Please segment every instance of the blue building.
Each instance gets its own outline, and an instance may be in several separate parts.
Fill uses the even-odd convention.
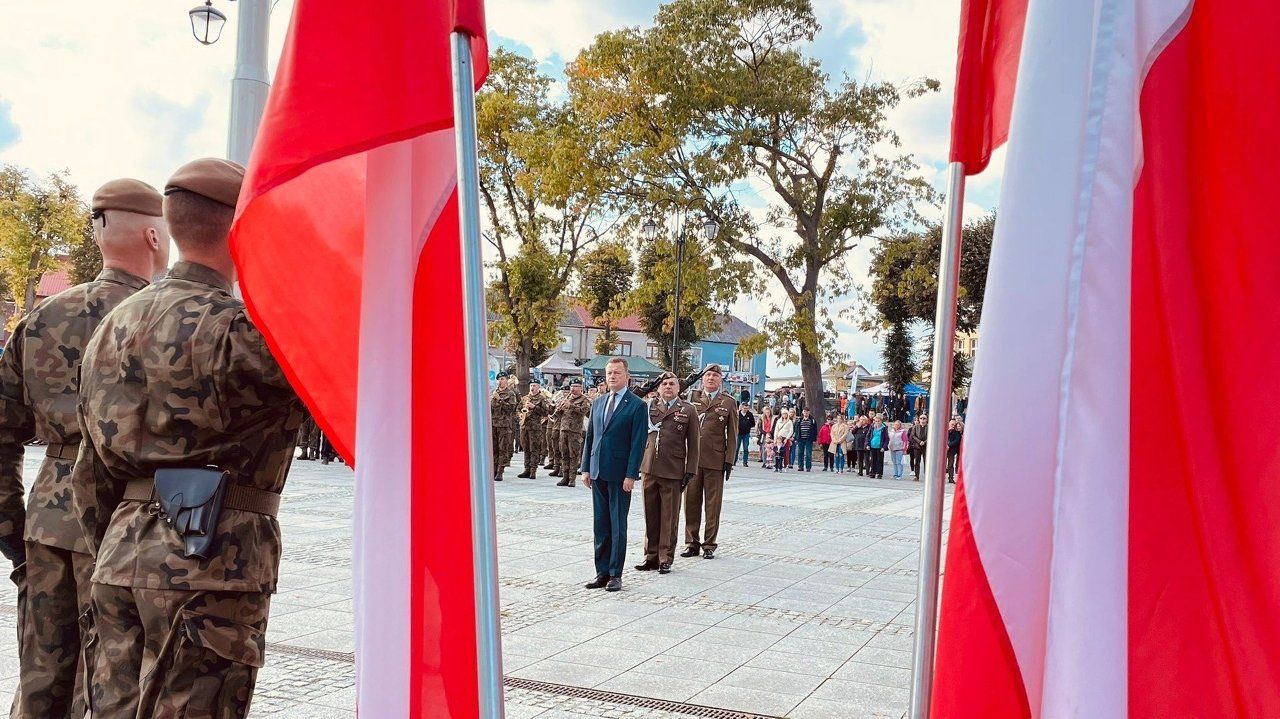
[[[734,315],[719,315],[720,329],[690,347],[688,351],[692,365],[702,367],[709,363],[719,363],[726,371],[726,382],[736,394],[743,389],[748,390],[753,398],[765,391],[765,382],[767,351],[763,351],[749,358],[739,359],[736,355],[737,346],[745,339],[757,333],[756,329]]]

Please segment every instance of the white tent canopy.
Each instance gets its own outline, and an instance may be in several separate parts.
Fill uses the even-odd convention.
[[[543,373],[552,374],[581,374],[581,368],[565,358],[557,351],[537,366]]]

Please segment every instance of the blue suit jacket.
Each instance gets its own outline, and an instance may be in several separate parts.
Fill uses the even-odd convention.
[[[644,454],[648,430],[648,413],[646,404],[628,389],[618,402],[607,426],[603,422],[609,394],[599,397],[592,404],[590,421],[584,440],[581,472],[587,472],[593,481],[621,482],[626,478],[638,478],[640,465]]]

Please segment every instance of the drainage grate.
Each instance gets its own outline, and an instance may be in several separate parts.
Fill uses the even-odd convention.
[[[280,653],[310,658],[320,659],[342,663],[354,663],[354,653],[295,646],[283,644],[267,643],[268,653]]]
[[[706,719],[781,719],[770,715],[765,715],[644,697],[592,689],[587,689],[571,686],[521,678],[504,677],[504,685],[509,688],[529,690],[544,693],[653,710]]]

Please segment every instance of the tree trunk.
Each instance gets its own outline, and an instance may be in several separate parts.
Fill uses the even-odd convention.
[[[531,379],[531,358],[533,354],[532,340],[527,338],[522,338],[515,352],[516,368],[516,373],[518,380],[518,392],[521,397],[528,393],[528,389]]]
[[[825,416],[825,405],[823,397],[822,378],[822,371],[820,358],[803,343],[800,344],[800,363],[804,387],[804,394],[807,407],[814,418],[819,420]]]
[[[35,272],[39,265],[42,258],[41,254],[37,252],[33,252],[28,265],[29,274],[26,283],[24,297],[23,314],[30,312],[35,303],[36,293],[41,276]]]

